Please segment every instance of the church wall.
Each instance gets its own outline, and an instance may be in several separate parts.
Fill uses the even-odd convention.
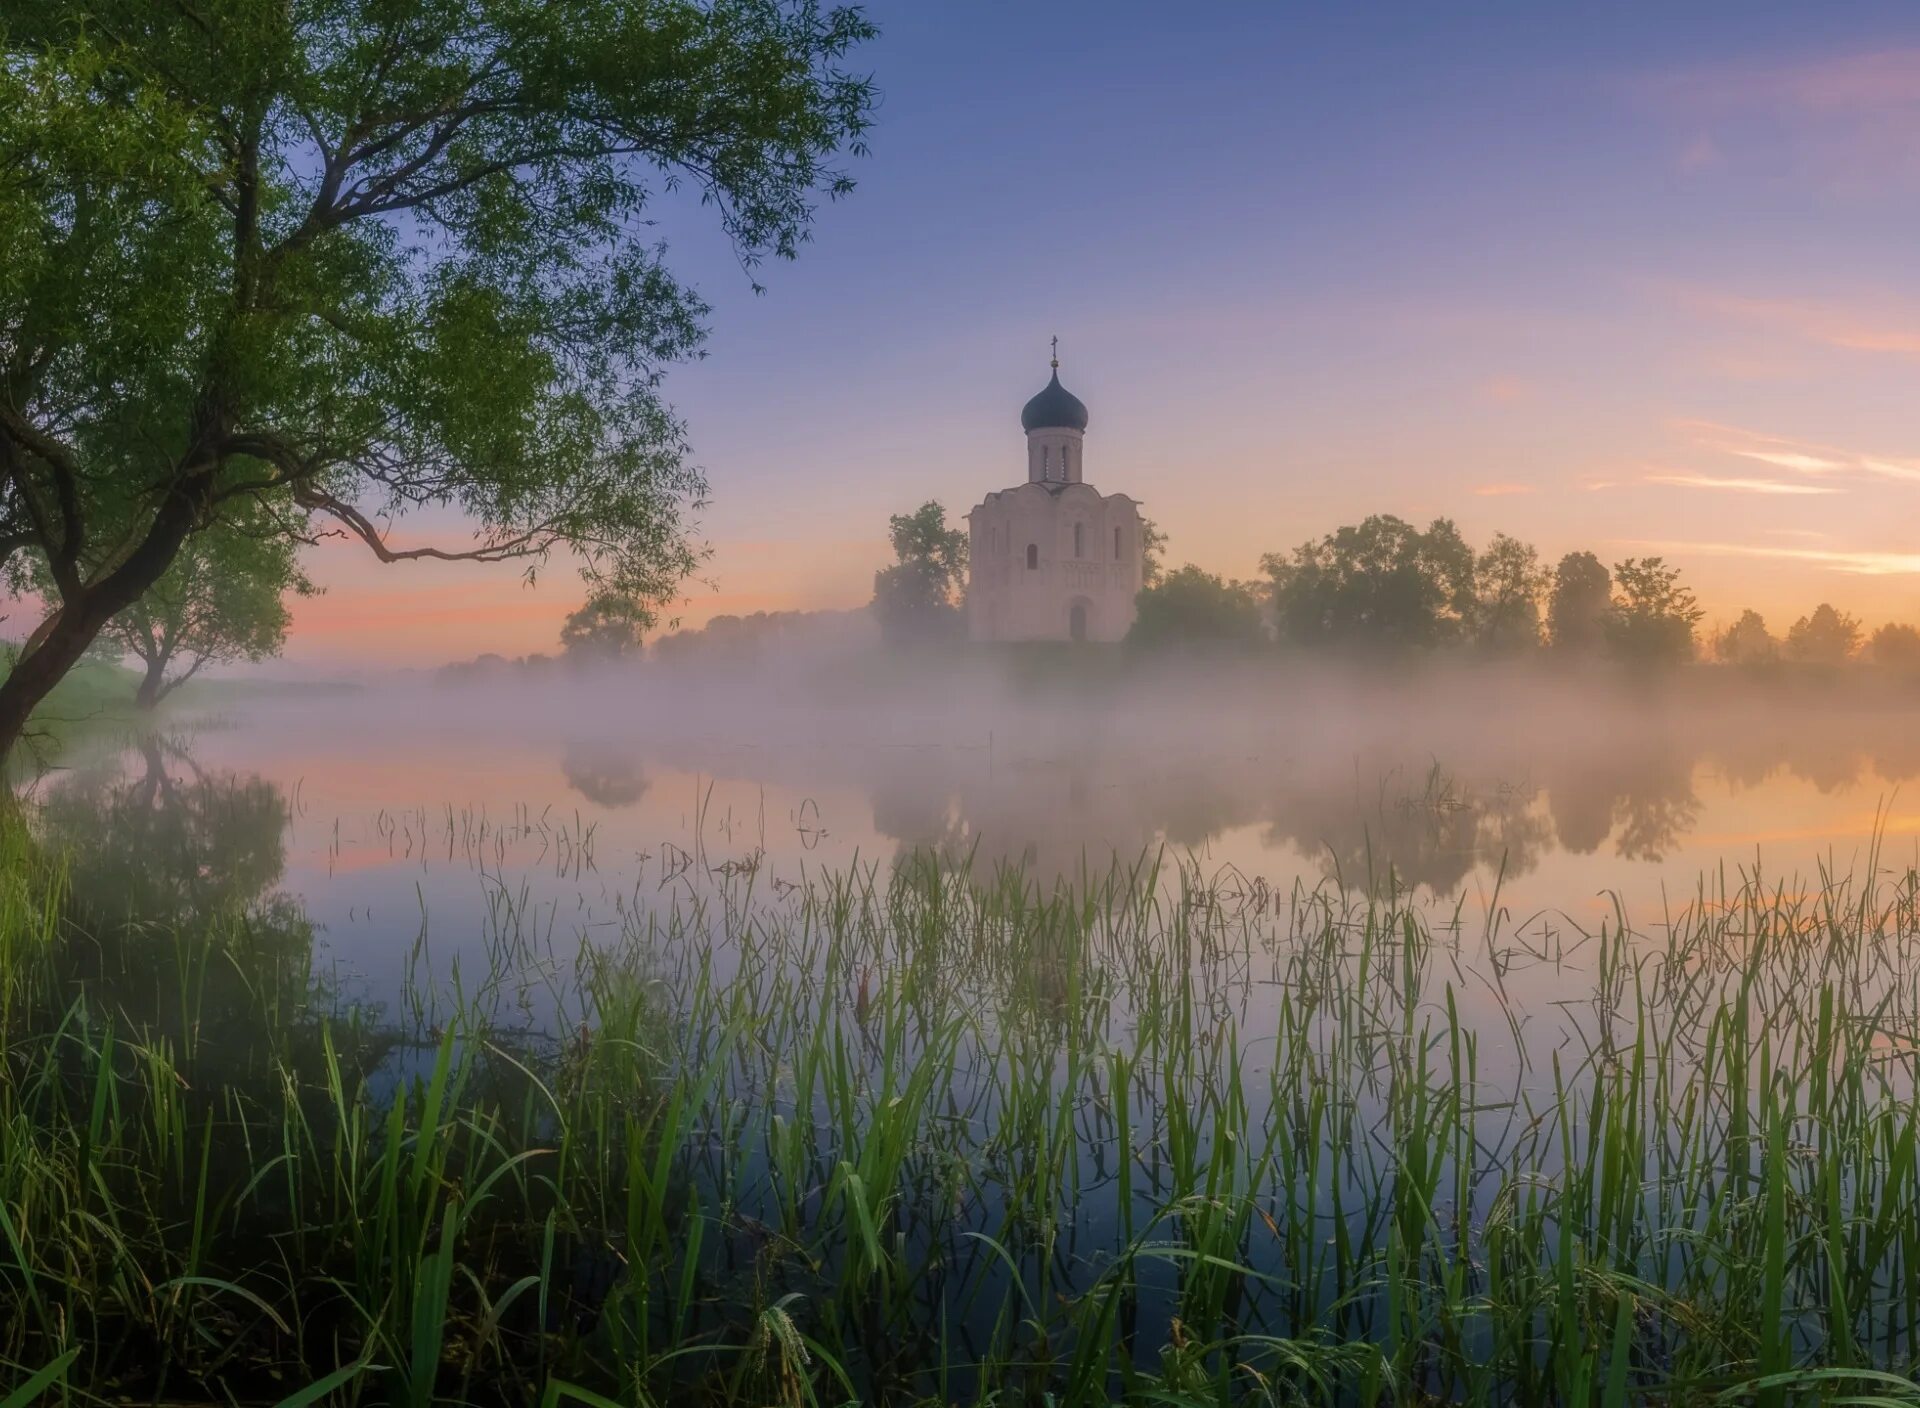
[[[976,640],[1032,641],[1069,639],[1072,605],[1079,600],[1086,608],[1087,640],[1119,641],[1135,619],[1135,597],[1141,585],[1142,525],[1135,505],[1124,495],[1103,496],[1087,485],[1071,486],[1057,493],[1033,484],[1005,491],[986,500],[970,515],[971,566],[967,602],[970,637]],[[1121,530],[1122,557],[1114,557],[1114,528]],[[1027,567],[1027,546],[1034,547],[1035,567]],[[1079,553],[1075,553],[1074,524],[1080,524]]]

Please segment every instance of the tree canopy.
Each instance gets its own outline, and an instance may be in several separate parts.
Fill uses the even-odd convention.
[[[331,532],[358,542],[382,562],[457,557],[537,568],[555,554],[579,565],[592,587],[650,600],[667,594],[695,562],[687,518],[705,489],[658,385],[664,368],[698,349],[705,305],[671,273],[652,223],[664,195],[681,187],[711,211],[744,265],[798,251],[818,201],[850,188],[840,158],[860,151],[875,94],[845,60],[874,30],[857,10],[754,0],[300,0],[226,0],[160,5],[144,0],[12,0],[0,25],[0,556],[18,588],[38,558],[51,585],[45,615],[0,691],[0,751],[102,627],[165,576],[184,542],[248,506],[293,543]],[[457,512],[472,540],[393,541],[393,521],[427,506]]]
[[[224,525],[189,538],[169,569],[147,593],[111,621],[100,637],[133,654],[145,668],[135,701],[142,708],[154,707],[208,664],[245,660],[258,661],[280,652],[290,620],[286,595],[313,595],[314,589],[298,566],[295,544],[272,532],[257,535]]]
[[[1473,639],[1483,649],[1499,655],[1537,648],[1541,634],[1540,600],[1550,584],[1550,574],[1541,566],[1536,548],[1505,533],[1497,533],[1475,561],[1475,602],[1472,620]]]
[[[1909,624],[1889,623],[1878,628],[1867,642],[1866,653],[1874,663],[1883,667],[1905,671],[1920,670],[1920,630]]]
[[[1188,647],[1210,649],[1251,647],[1265,640],[1258,600],[1252,588],[1187,565],[1166,574],[1138,594],[1136,619],[1127,636],[1129,646],[1160,650]]]
[[[1770,633],[1763,618],[1757,611],[1746,609],[1736,621],[1717,636],[1713,643],[1715,655],[1722,663],[1741,666],[1757,666],[1773,663],[1779,657],[1779,644]]]
[[[1829,603],[1820,603],[1810,615],[1797,619],[1789,629],[1785,643],[1785,655],[1797,663],[1822,666],[1837,666],[1845,663],[1852,657],[1860,642],[1861,632],[1858,620],[1839,611]]]
[[[965,529],[947,527],[943,505],[930,500],[912,514],[891,516],[888,533],[897,561],[875,573],[873,606],[884,639],[892,643],[954,637],[963,625],[959,600],[968,561],[968,538]]]
[[[1475,608],[1475,555],[1449,519],[1436,519],[1423,531],[1392,515],[1376,515],[1284,554],[1266,554],[1261,565],[1271,580],[1280,634],[1285,641],[1308,646],[1338,646],[1370,650],[1443,645],[1461,637]]]
[[[637,657],[643,648],[645,631],[653,625],[654,617],[650,609],[633,598],[616,593],[602,592],[594,595],[565,619],[560,634],[560,642],[566,658],[573,663],[596,664]]]
[[[1591,551],[1576,551],[1565,554],[1553,570],[1549,601],[1547,627],[1548,642],[1558,651],[1597,652],[1605,642],[1607,620],[1612,609],[1612,576],[1606,566]]]
[[[1614,600],[1605,624],[1609,648],[1619,659],[1642,664],[1682,662],[1693,656],[1695,626],[1704,614],[1690,589],[1680,583],[1680,570],[1657,556],[1640,559],[1627,559],[1613,567]]]

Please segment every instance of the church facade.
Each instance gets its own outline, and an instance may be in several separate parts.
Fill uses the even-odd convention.
[[[976,641],[1120,641],[1135,619],[1135,599],[1142,586],[1145,542],[1137,503],[1123,493],[1103,494],[1085,481],[1083,457],[1088,415],[1085,405],[1061,385],[1056,356],[1050,383],[1025,404],[1021,419],[1027,442],[1027,481],[990,494],[969,513],[970,549],[966,609],[969,637]]]

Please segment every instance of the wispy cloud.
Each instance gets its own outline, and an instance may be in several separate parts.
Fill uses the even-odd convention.
[[[1869,315],[1831,302],[1814,299],[1752,297],[1699,288],[1684,288],[1677,291],[1682,304],[1697,313],[1774,330],[1806,342],[1841,350],[1920,359],[1920,314],[1897,317],[1884,312]]]
[[[1516,483],[1490,483],[1473,486],[1472,494],[1484,497],[1497,497],[1530,494],[1536,492],[1536,486]]]
[[[1637,100],[1675,117],[1685,138],[1677,163],[1684,173],[1718,169],[1752,156],[1826,189],[1868,195],[1882,194],[1891,183],[1920,181],[1920,47],[1900,46],[1807,58],[1728,62],[1673,69],[1647,76],[1631,85]]]
[[[1763,478],[1728,477],[1682,472],[1660,472],[1645,476],[1645,482],[1680,487],[1771,495],[1817,495],[1837,493],[1838,489],[1832,486]]]
[[[1920,459],[1861,452],[1707,421],[1687,420],[1675,423],[1677,428],[1697,445],[1705,449],[1810,476],[1855,475],[1920,482]]]
[[[1646,80],[1645,91],[1663,101],[1703,112],[1761,110],[1829,114],[1885,113],[1891,110],[1920,110],[1920,47],[1893,47],[1784,61],[1736,61],[1669,71]]]
[[[1633,544],[1644,550],[1677,556],[1688,554],[1795,562],[1825,567],[1847,574],[1866,576],[1920,576],[1920,553],[1833,549],[1709,541],[1639,540]]]

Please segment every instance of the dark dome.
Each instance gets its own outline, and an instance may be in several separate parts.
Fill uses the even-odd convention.
[[[1086,405],[1061,385],[1056,368],[1048,385],[1026,403],[1021,416],[1023,430],[1029,432],[1049,428],[1068,428],[1085,432],[1089,419]]]

